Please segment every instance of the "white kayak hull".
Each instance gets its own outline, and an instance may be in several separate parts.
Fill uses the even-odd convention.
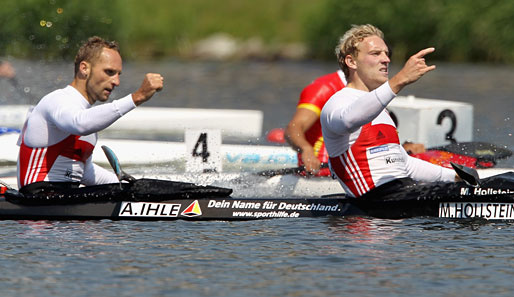
[[[213,109],[173,108],[153,107],[140,107],[125,115],[105,130],[106,134],[148,133],[165,135],[182,136],[185,129],[212,129],[221,130],[223,137],[240,139],[257,138],[262,135],[263,112],[258,110]],[[29,105],[2,105],[0,108],[0,126],[17,128],[20,129],[23,125],[30,107]]]
[[[151,165],[154,164],[169,164],[179,170],[184,169],[186,158],[189,154],[186,150],[186,144],[181,142],[115,139],[104,139],[100,138],[93,154],[93,162],[103,165],[109,165],[108,161],[101,149],[102,144],[108,146],[115,152],[118,157],[120,162],[125,166]],[[223,170],[256,170],[274,168],[283,168],[296,166],[297,162],[297,158],[296,154],[290,147],[282,146],[246,145],[238,145],[222,144],[220,150],[222,161]],[[17,133],[0,134],[0,142],[2,145],[2,150],[0,150],[0,164],[16,164],[19,148],[16,144],[18,137]]]

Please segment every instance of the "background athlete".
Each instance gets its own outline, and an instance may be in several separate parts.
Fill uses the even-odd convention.
[[[16,73],[14,69],[10,63],[6,61],[0,61],[0,77],[8,78],[10,79],[15,77]]]
[[[322,135],[321,126],[319,119],[322,108],[332,95],[343,88],[346,84],[346,79],[342,71],[339,71],[321,76],[305,87],[302,91],[298,102],[296,111],[286,128],[284,137],[287,141],[298,154],[298,166],[305,166],[305,172],[309,174],[321,176],[330,176],[330,171],[328,167],[321,168],[322,163],[328,164],[328,157]]]
[[[348,80],[347,86],[332,96],[322,109],[320,120],[326,148],[330,158],[331,172],[338,178],[346,193],[358,197],[374,192],[378,196],[401,188],[406,185],[414,185],[414,180],[423,181],[454,181],[456,176],[453,170],[435,165],[409,156],[400,143],[395,125],[385,108],[405,86],[416,81],[426,73],[435,69],[435,66],[426,66],[424,56],[434,51],[434,48],[428,48],[420,51],[409,59],[399,73],[388,81],[388,74],[390,61],[388,48],[383,39],[383,33],[377,28],[371,25],[354,26],[342,36],[336,50],[339,64]]]
[[[120,83],[120,76],[122,72],[122,60],[117,43],[106,41],[96,36],[88,39],[80,48],[75,58],[74,78],[70,85],[52,92],[43,97],[28,116],[19,139],[20,150],[18,161],[18,185],[21,192],[36,192],[42,189],[76,187],[80,184],[89,185],[118,182],[117,177],[111,172],[92,163],[92,153],[97,141],[97,132],[103,130],[137,106],[150,99],[155,93],[163,88],[163,78],[160,74],[150,73],[145,75],[141,87],[135,92],[112,102],[94,106],[97,101],[106,102],[112,92]]]

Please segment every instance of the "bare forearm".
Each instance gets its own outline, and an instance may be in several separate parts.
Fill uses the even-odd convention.
[[[305,135],[303,129],[293,124],[290,124],[286,129],[285,134],[285,138],[289,145],[296,151],[302,153],[307,150],[312,150],[312,147],[305,137]]]

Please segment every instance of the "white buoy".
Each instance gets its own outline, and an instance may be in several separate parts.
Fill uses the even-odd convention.
[[[408,141],[422,143],[427,147],[433,147],[447,145],[453,140],[459,142],[463,142],[472,141],[473,125],[473,107],[470,103],[431,99],[416,98],[412,96],[403,97],[399,96],[390,103],[387,108],[392,116],[397,119],[397,126],[401,142]]]

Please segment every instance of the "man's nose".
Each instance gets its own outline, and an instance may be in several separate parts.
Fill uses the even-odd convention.
[[[114,86],[119,86],[120,82],[120,77],[118,73],[117,76],[116,74],[113,78],[113,81],[112,82]]]
[[[386,55],[388,54],[384,52],[381,54],[382,62],[389,63],[390,63],[390,59],[388,55]]]

